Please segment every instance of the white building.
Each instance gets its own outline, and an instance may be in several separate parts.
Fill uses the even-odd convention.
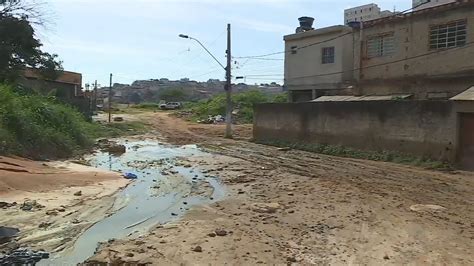
[[[347,9],[344,12],[344,23],[347,24],[350,22],[354,22],[367,21],[378,19],[382,17],[388,16],[392,14],[393,13],[387,10],[383,11],[377,6],[379,5],[371,3],[373,4],[369,4]]]
[[[456,2],[456,0],[416,0],[412,0],[412,6],[414,11],[432,7],[446,4],[454,2]]]

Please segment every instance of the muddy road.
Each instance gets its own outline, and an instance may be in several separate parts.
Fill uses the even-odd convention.
[[[149,190],[151,183],[144,190],[153,192],[158,197],[169,196],[171,191],[180,199],[193,195],[206,199],[192,206],[183,200],[176,200],[176,210],[151,210],[161,218],[142,228],[102,243],[87,263],[120,263],[166,265],[217,265],[292,264],[343,265],[352,264],[375,265],[474,265],[474,174],[460,171],[441,172],[394,164],[334,157],[294,150],[286,151],[249,142],[251,126],[237,126],[237,140],[223,140],[224,126],[191,124],[162,112],[135,114],[133,118],[148,122],[153,129],[149,135],[140,137],[140,141],[149,140],[172,144],[178,149],[183,145],[197,144],[199,152],[174,157],[168,178],[159,180],[156,190]],[[119,192],[105,198],[111,201],[83,203],[103,207],[109,216],[120,212]],[[226,197],[214,199],[211,180],[218,181]],[[63,250],[73,250],[78,238],[73,237],[63,243]],[[95,215],[89,224],[89,229],[103,221],[107,215]],[[15,211],[9,210],[9,219],[4,219],[6,212],[0,209],[3,221],[15,221]],[[143,169],[157,167],[149,159],[143,161]],[[193,182],[190,172],[198,173],[202,182]],[[88,235],[87,228],[79,235]],[[182,183],[192,185],[182,187]],[[188,174],[181,173],[185,168]]]

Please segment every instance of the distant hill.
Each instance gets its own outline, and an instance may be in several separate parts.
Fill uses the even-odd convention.
[[[201,82],[190,80],[186,78],[179,80],[171,80],[164,78],[159,79],[141,80],[134,81],[131,85],[127,84],[121,84],[115,83],[112,88],[113,102],[124,103],[137,103],[148,102],[171,101],[195,101],[203,99],[207,99],[224,92],[224,86],[225,82],[215,79],[211,79],[206,82]],[[233,84],[233,92],[242,92],[250,90],[258,90],[270,95],[277,94],[283,92],[283,87],[275,83],[270,84],[250,85],[241,83],[237,84]],[[102,88],[98,90],[98,96],[104,98],[108,98],[108,88]]]

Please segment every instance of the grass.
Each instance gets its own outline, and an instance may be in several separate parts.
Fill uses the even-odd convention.
[[[365,151],[336,145],[318,144],[310,144],[294,143],[279,141],[256,141],[256,143],[278,147],[289,148],[311,152],[334,156],[378,161],[390,162],[409,165],[438,170],[451,170],[454,168],[449,163],[432,160],[428,158],[424,158],[406,154],[390,151],[384,151],[380,152],[376,151]]]
[[[41,96],[33,93],[27,94],[18,92],[12,87],[0,85],[0,154],[7,155],[16,155],[33,159],[48,159],[65,158],[79,154],[91,148],[95,138],[104,137],[114,137],[142,131],[144,126],[137,123],[125,123],[106,125],[87,122],[84,116],[74,108],[63,104],[50,97]]]

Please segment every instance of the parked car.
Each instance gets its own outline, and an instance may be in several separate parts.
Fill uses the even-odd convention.
[[[170,102],[166,103],[160,104],[160,109],[165,110],[173,110],[180,109],[182,106],[182,104],[178,102]]]

